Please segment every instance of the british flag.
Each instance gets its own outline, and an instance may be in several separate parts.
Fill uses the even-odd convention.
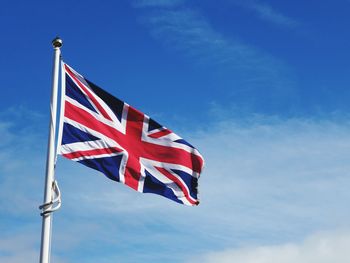
[[[198,205],[198,180],[203,167],[204,161],[197,149],[180,137],[151,118],[124,102],[116,98],[86,79],[69,66],[62,62],[62,73],[65,78],[62,105],[63,117],[61,127],[59,154],[71,160],[76,161],[101,172],[111,179],[124,184],[139,192],[159,194],[177,202],[187,205]]]

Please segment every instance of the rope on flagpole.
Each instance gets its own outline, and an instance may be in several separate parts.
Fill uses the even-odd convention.
[[[55,195],[56,196],[52,195],[52,200],[39,206],[39,209],[43,211],[39,214],[42,216],[56,211],[60,208],[62,203],[61,198],[61,193],[58,184],[56,180],[54,180],[54,181],[52,184],[52,190]]]

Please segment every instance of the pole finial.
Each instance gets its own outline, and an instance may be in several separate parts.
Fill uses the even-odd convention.
[[[60,48],[63,44],[62,38],[61,40],[58,36],[54,39],[53,38],[52,44],[54,48]]]

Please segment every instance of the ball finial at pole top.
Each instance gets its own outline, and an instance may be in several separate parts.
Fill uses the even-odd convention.
[[[52,44],[54,48],[60,48],[63,44],[62,38],[61,40],[59,37],[55,37],[57,38],[53,39]]]

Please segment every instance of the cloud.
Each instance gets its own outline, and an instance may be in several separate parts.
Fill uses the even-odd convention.
[[[38,256],[31,238],[28,238],[28,235],[18,235],[15,237],[8,237],[4,238],[3,235],[0,241],[0,258],[1,262],[6,262],[10,263],[15,262],[27,262],[28,259],[32,258],[34,263],[34,258],[38,260]]]
[[[44,184],[44,177],[38,177],[44,174],[43,168],[46,165],[44,161],[46,149],[46,136],[39,131],[43,126],[47,128],[47,125],[42,125],[43,120],[43,116],[19,106],[8,109],[0,113],[0,130],[2,137],[0,144],[0,178],[1,182],[0,187],[0,205],[2,212],[6,212],[10,215],[18,215],[29,212],[33,209],[37,210],[39,194],[36,190],[34,197],[32,192],[40,183]],[[40,200],[44,194],[40,192]]]
[[[227,250],[220,252],[208,253],[201,257],[195,257],[189,262],[216,263],[229,263],[233,262],[238,263],[268,263],[272,262],[285,263],[322,263],[343,262],[347,262],[350,257],[350,253],[349,249],[350,243],[350,231],[343,232],[337,231],[335,232],[331,232],[314,234],[307,238],[302,243],[289,243],[281,245],[266,246],[242,248]]]
[[[40,245],[37,242],[40,237],[40,233],[32,233],[34,232],[27,229],[23,233],[19,234],[4,235],[3,232],[0,241],[0,261],[8,263],[21,263],[25,262],[32,263],[39,261],[39,252],[38,250]],[[55,255],[51,258],[53,262],[62,263],[68,263]]]
[[[166,45],[181,51],[190,57],[194,58],[201,63],[212,63],[218,65],[231,65],[237,68],[244,68],[249,69],[261,66],[263,64],[270,65],[273,59],[267,55],[264,55],[254,48],[237,40],[228,39],[214,29],[200,13],[190,9],[182,9],[178,10],[163,10],[155,12],[145,17],[143,21],[148,25],[153,36],[157,39],[166,43]]]
[[[134,7],[173,7],[178,5],[184,2],[184,0],[138,0],[133,2]]]
[[[297,27],[299,24],[296,20],[292,18],[287,16],[275,9],[270,5],[264,2],[256,1],[237,1],[239,4],[247,8],[252,10],[263,20],[273,23],[277,25],[286,27],[293,28]]]
[[[210,70],[210,74],[218,74],[218,86],[227,85],[227,81],[236,88],[232,89],[231,93],[240,95],[249,94],[245,96],[248,100],[253,98],[252,90],[256,91],[255,94],[259,94],[259,98],[267,98],[272,101],[283,100],[282,97],[291,97],[295,86],[293,73],[289,66],[283,61],[262,50],[257,47],[246,42],[237,36],[224,34],[218,29],[213,26],[206,17],[202,15],[200,11],[193,8],[187,8],[184,4],[180,7],[174,8],[166,8],[144,9],[141,21],[148,29],[153,37],[158,41],[163,44],[165,48],[177,52],[190,60],[191,64],[196,67],[204,67]],[[223,78],[224,84],[219,83]],[[280,99],[273,99],[276,97]]]
[[[202,200],[209,214],[210,208],[225,214],[224,218],[211,213],[208,217],[222,226],[219,235],[226,237],[233,243],[235,238],[224,233],[230,232],[234,235],[254,236],[256,240],[285,240],[303,235],[316,229],[345,223],[346,219],[350,217],[350,213],[343,211],[347,201],[350,197],[346,189],[350,184],[349,174],[350,168],[347,158],[350,152],[350,124],[344,121],[335,122],[326,120],[320,121],[309,119],[295,119],[283,120],[271,117],[265,118],[256,117],[248,121],[239,122],[226,120],[215,124],[216,129],[203,136],[200,140],[194,139],[193,143],[199,147],[207,161],[205,173],[202,178]]]

